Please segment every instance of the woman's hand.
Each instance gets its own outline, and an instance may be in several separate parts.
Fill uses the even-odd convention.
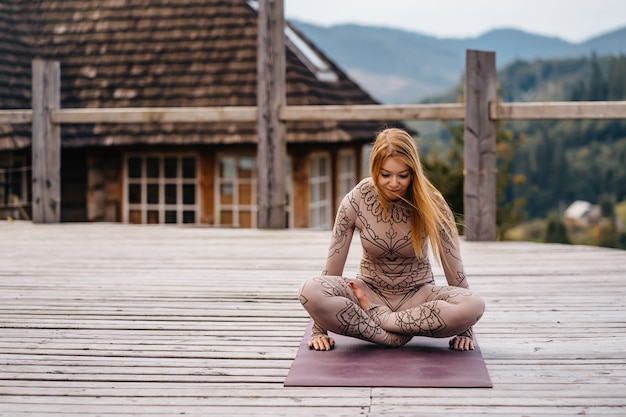
[[[451,349],[459,351],[474,350],[474,345],[473,341],[471,337],[463,336],[455,336],[450,340],[449,345]]]
[[[319,351],[328,351],[333,349],[335,343],[333,339],[327,335],[323,335],[317,336],[311,338],[308,344],[309,349],[313,349]]]

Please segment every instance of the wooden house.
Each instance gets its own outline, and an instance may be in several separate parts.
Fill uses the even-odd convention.
[[[31,107],[31,61],[36,58],[59,61],[61,70],[61,108],[189,107],[198,106],[256,106],[257,83],[257,6],[253,0],[77,0],[52,1],[8,0],[0,3],[0,109],[27,109]],[[255,227],[257,206],[256,165],[256,123],[218,123],[62,125],[61,136],[61,221],[95,221],[141,223],[185,223],[239,227]],[[366,173],[367,149],[377,130],[388,124],[381,122],[326,122],[287,122],[287,227],[328,228],[333,222],[333,212],[340,198]],[[288,105],[371,104],[377,103],[297,30],[286,25],[286,85]],[[0,125],[0,217],[28,217],[30,194],[29,180],[31,125]]]

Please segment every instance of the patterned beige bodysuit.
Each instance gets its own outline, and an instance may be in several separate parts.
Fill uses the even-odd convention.
[[[436,286],[430,262],[427,255],[421,259],[417,257],[412,245],[408,217],[410,213],[404,201],[393,202],[388,211],[384,210],[371,178],[366,178],[359,183],[343,200],[338,210],[325,267],[321,276],[311,278],[303,283],[300,290],[300,301],[314,321],[313,338],[329,331],[362,339],[389,346],[399,346],[408,342],[413,336],[448,337],[469,331],[482,313],[482,303],[468,288],[458,241],[444,239],[443,268],[449,286]],[[356,279],[342,276],[353,235],[355,230],[359,231],[363,251],[359,269]],[[351,280],[355,281],[373,303],[366,311],[361,308],[352,290],[346,283]],[[422,236],[423,254],[428,254],[428,237]],[[442,197],[440,203],[451,213]]]

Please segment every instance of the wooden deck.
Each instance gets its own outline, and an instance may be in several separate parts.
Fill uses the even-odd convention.
[[[487,312],[475,330],[494,385],[493,389],[457,389],[283,388],[283,384],[309,318],[296,299],[300,281],[321,271],[330,233],[304,230],[275,231],[108,224],[34,225],[28,222],[0,223],[0,416],[97,416],[142,415],[159,416],[188,415],[215,416],[440,416],[475,415],[519,416],[626,415],[626,251],[574,246],[521,243],[462,243],[470,284],[487,300]],[[359,250],[356,239],[346,273],[356,272]]]

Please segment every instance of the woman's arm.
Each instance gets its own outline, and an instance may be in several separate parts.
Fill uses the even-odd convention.
[[[448,285],[465,288],[469,288],[466,275],[464,269],[460,247],[460,242],[458,234],[456,230],[456,225],[454,230],[450,230],[447,226],[441,224],[439,231],[442,247],[440,253],[441,262]],[[454,217],[449,207],[442,196],[440,204],[445,215],[453,226],[454,224]]]
[[[336,216],[326,261],[322,275],[327,275],[342,276],[355,228],[355,211],[351,204],[354,197],[354,192],[351,192],[343,199],[338,209]]]
[[[461,254],[458,236],[456,236],[450,241],[442,240],[443,248],[443,252],[441,255],[441,262],[448,285],[465,288],[469,288],[467,277],[465,273]]]
[[[465,273],[460,250],[460,241],[456,230],[448,230],[442,226],[440,233],[443,249],[442,253],[440,253],[441,261],[446,279],[448,285],[465,288],[469,288],[469,284]],[[473,333],[471,326],[470,328],[451,339],[449,343],[451,348],[455,350],[474,350]],[[443,201],[445,213],[448,219],[454,219],[453,215],[447,204]]]
[[[321,275],[327,275],[342,276],[352,239],[355,225],[354,216],[354,211],[350,203],[350,196],[354,194],[351,191],[343,200],[338,209],[333,229],[326,262]],[[320,350],[331,350],[335,344],[334,340],[328,335],[327,331],[314,321],[310,339],[307,346],[311,349]]]

